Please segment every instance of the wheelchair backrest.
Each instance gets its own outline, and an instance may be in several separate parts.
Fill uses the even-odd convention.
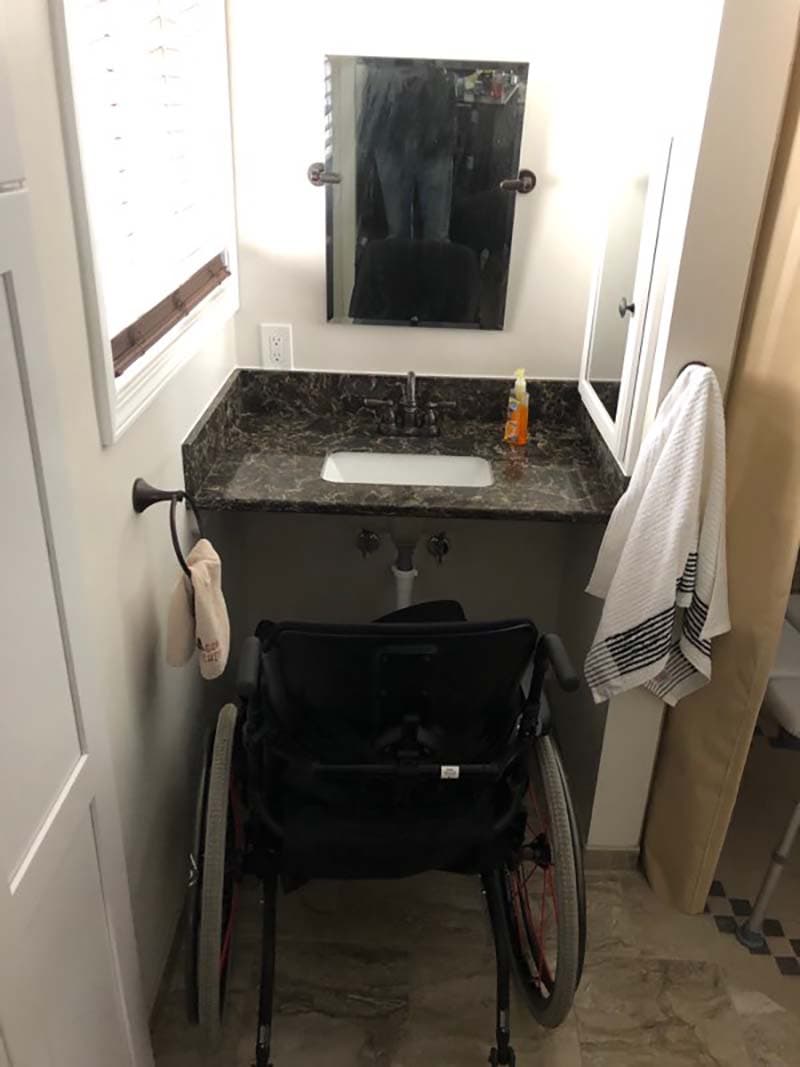
[[[521,708],[520,682],[534,652],[538,631],[529,619],[495,622],[378,623],[356,626],[282,622],[273,628],[263,650],[264,712],[314,757],[327,762],[368,762],[384,759],[432,759],[438,763],[458,764],[489,759],[506,745]]]

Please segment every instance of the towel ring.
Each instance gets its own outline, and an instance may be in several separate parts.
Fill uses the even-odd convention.
[[[682,366],[677,375],[676,378],[681,376],[686,369],[693,366],[708,367],[708,364],[703,361],[699,360],[694,360],[688,362]]]
[[[177,504],[182,501],[193,513],[199,531],[202,537],[202,531],[199,514],[191,497],[183,490],[161,490],[154,487],[141,478],[137,478],[133,483],[132,492],[132,503],[134,511],[138,514],[142,513],[153,504],[170,500],[170,532],[172,544],[178,562],[187,577],[191,578],[191,573],[183,553],[177,531]]]

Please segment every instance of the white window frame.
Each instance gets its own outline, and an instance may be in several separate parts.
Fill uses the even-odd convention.
[[[228,91],[228,105],[225,109],[224,136],[228,159],[224,167],[225,196],[224,225],[226,244],[224,251],[230,275],[184,318],[156,342],[119,377],[115,377],[109,332],[107,328],[102,281],[96,268],[95,222],[90,201],[86,194],[80,144],[80,119],[73,96],[69,44],[69,38],[75,0],[50,0],[57,77],[79,255],[96,406],[101,440],[105,447],[114,444],[150,404],[165,385],[239,309],[239,280],[228,62],[226,5],[223,0],[218,1],[221,70],[218,78]]]

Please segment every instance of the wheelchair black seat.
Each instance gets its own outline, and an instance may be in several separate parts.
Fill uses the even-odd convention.
[[[194,896],[193,933],[200,946],[189,954],[195,962],[192,1010],[213,1034],[218,1026],[226,957],[209,996],[203,994],[201,956],[231,942],[227,929],[235,912],[236,881],[244,868],[264,883],[264,953],[257,1067],[268,1065],[273,975],[275,887],[279,880],[286,892],[313,878],[396,878],[434,869],[479,876],[489,905],[498,961],[497,1064],[513,1063],[508,1031],[508,973],[513,969],[532,1012],[545,1025],[558,1025],[569,1007],[580,973],[583,951],[583,897],[579,839],[563,769],[548,729],[549,712],[542,688],[549,665],[565,689],[578,684],[558,637],[540,634],[529,619],[469,623],[453,601],[408,608],[371,624],[262,623],[243,649],[239,683],[241,705],[225,718],[225,746],[218,728],[208,769],[213,785],[218,742],[227,754],[226,789],[215,815],[217,838],[209,843],[208,815],[202,818],[194,861],[204,879],[214,849],[223,853],[212,868],[218,884]],[[215,913],[207,947],[202,940],[206,905]],[[204,811],[213,809],[211,786],[205,786]],[[541,884],[542,899],[531,906],[532,885]]]
[[[495,864],[511,845],[507,840],[521,796],[519,773],[514,791],[500,768],[518,723],[522,701],[520,682],[534,652],[537,634],[529,620],[487,624],[384,622],[358,627],[284,623],[274,627],[264,641],[262,708],[254,713],[273,741],[270,777],[283,780],[276,819],[283,825],[282,871],[288,881],[317,877],[396,877],[436,868],[477,872]]]

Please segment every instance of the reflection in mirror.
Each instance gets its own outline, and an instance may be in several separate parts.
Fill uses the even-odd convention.
[[[636,309],[633,293],[642,233],[649,180],[645,174],[634,177],[627,176],[616,184],[610,199],[604,246],[598,267],[593,324],[588,366],[588,378],[612,419],[616,418],[623,364],[629,329],[642,309]]]
[[[327,185],[327,318],[337,322],[503,329],[516,193],[501,189],[500,182],[518,175],[528,64],[520,63],[477,62],[330,56],[326,60],[327,113],[329,122],[326,170],[339,176],[339,182]]]

